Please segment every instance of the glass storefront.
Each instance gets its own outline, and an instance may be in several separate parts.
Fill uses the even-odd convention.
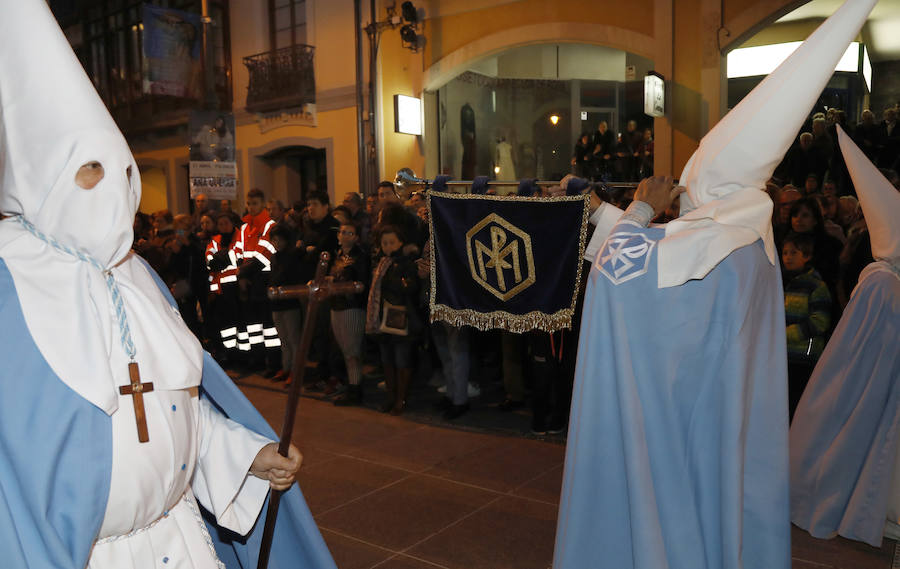
[[[531,178],[555,181],[570,173],[592,178],[619,181],[634,180],[652,169],[652,132],[645,135],[644,130],[652,127],[653,119],[643,113],[643,76],[653,67],[650,60],[615,49],[591,45],[565,44],[531,46],[513,49],[474,64],[438,90],[438,114],[440,141],[440,171],[456,179],[469,180],[481,175],[500,180]]]

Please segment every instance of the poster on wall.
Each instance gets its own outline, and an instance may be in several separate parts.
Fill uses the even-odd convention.
[[[144,53],[146,64],[143,80],[143,93],[196,99],[200,99],[202,94],[201,59],[201,49],[202,25],[200,15],[191,13],[144,4],[142,10],[144,33]]]
[[[211,200],[224,199],[235,199],[237,186],[237,169],[235,159],[234,114],[214,111],[193,111],[188,125],[191,137],[190,152],[190,194],[192,198],[199,194],[206,194]]]

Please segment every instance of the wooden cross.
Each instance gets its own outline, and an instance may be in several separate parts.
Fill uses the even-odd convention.
[[[132,395],[139,442],[143,443],[149,441],[149,437],[143,400],[143,393],[153,391],[153,382],[142,383],[137,362],[131,362],[129,365],[129,372],[131,383],[128,385],[119,386],[120,395]]]
[[[364,290],[364,285],[359,282],[334,282],[326,279],[330,257],[327,252],[321,252],[314,280],[305,285],[295,285],[268,288],[268,296],[270,300],[279,300],[308,298],[306,314],[299,342],[292,365],[292,383],[289,390],[284,421],[278,451],[281,455],[287,457],[291,441],[298,403],[306,367],[306,358],[309,351],[315,326],[317,307],[320,302],[334,296],[357,294]],[[282,492],[273,490],[270,497],[258,558],[257,569],[267,568],[277,515]]]

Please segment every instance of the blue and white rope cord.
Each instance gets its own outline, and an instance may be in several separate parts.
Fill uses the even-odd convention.
[[[91,256],[84,252],[67,246],[59,242],[54,238],[43,233],[21,215],[11,217],[16,220],[27,230],[37,238],[59,251],[74,257],[91,265],[103,274],[114,305],[120,332],[120,339],[123,347],[131,362],[135,361],[136,350],[132,338],[122,298],[117,284],[111,270],[107,270],[101,263]]]

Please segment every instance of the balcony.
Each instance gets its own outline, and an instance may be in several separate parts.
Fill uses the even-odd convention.
[[[298,45],[245,57],[244,62],[249,71],[249,84],[246,105],[246,110],[255,113],[267,113],[292,108],[296,108],[315,103],[314,52],[314,46]]]

